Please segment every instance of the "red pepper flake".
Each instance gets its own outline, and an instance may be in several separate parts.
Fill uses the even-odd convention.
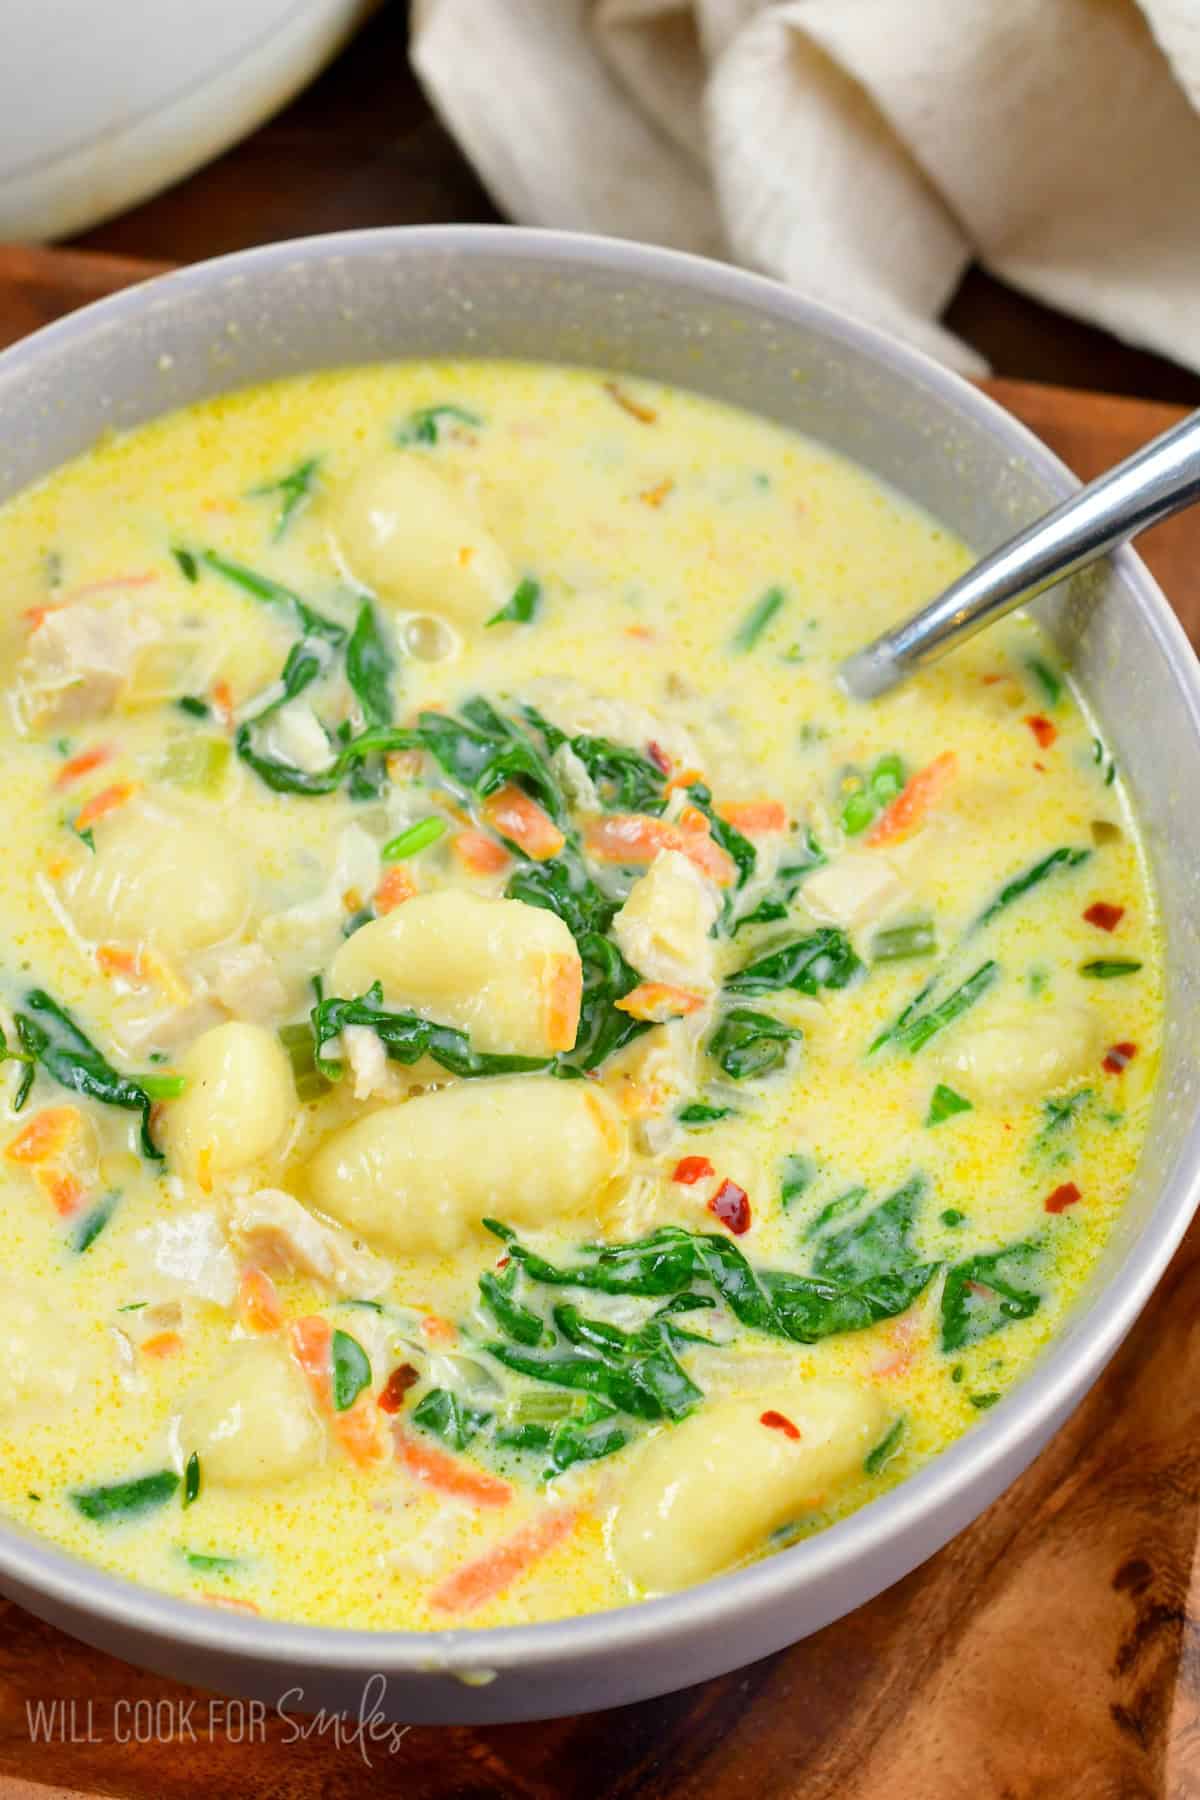
[[[1085,921],[1107,932],[1114,931],[1124,915],[1126,910],[1124,906],[1098,901],[1086,909],[1082,915]]]
[[[672,1178],[675,1182],[687,1185],[693,1185],[702,1179],[712,1176],[715,1172],[714,1167],[707,1157],[697,1155],[683,1157],[675,1167]]]
[[[405,1393],[420,1380],[418,1373],[411,1365],[402,1364],[393,1370],[379,1396],[377,1403],[380,1409],[389,1414],[397,1414],[403,1409]]]
[[[1059,1214],[1082,1199],[1080,1189],[1073,1183],[1065,1183],[1056,1188],[1045,1200],[1044,1205],[1046,1211],[1053,1214]]]
[[[502,1270],[508,1266],[511,1260],[510,1256],[506,1254],[497,1259],[495,1266],[498,1270]]]
[[[790,1439],[794,1441],[799,1441],[801,1437],[801,1432],[794,1422],[778,1411],[771,1409],[760,1414],[760,1423],[769,1428],[781,1431]]]
[[[707,1203],[708,1210],[734,1235],[743,1235],[751,1226],[751,1211],[747,1193],[739,1186],[726,1177]]]
[[[649,758],[664,776],[670,776],[673,765],[671,757],[656,741],[650,740],[647,746],[647,753]]]
[[[1129,1041],[1123,1041],[1111,1046],[1104,1056],[1102,1066],[1106,1071],[1116,1074],[1121,1073],[1137,1055],[1137,1045]]]
[[[1048,748],[1055,742],[1058,735],[1058,729],[1052,722],[1043,715],[1031,715],[1026,717],[1025,722],[1033,733],[1040,747]]]

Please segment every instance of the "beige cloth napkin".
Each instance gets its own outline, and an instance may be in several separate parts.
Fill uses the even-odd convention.
[[[731,258],[893,330],[964,371],[980,370],[978,356],[937,322],[971,257],[1036,297],[1200,368],[1200,0],[837,0],[415,0],[411,57],[429,95],[503,210],[519,222],[622,235]]]

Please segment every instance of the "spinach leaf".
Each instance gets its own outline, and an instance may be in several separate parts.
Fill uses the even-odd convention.
[[[910,1267],[918,1261],[911,1240],[917,1206],[927,1186],[923,1175],[912,1178],[887,1199],[861,1219],[840,1231],[822,1239],[813,1260],[813,1273],[848,1287],[856,1287],[876,1276]]]
[[[331,1360],[332,1394],[335,1411],[342,1412],[349,1409],[362,1391],[370,1386],[372,1378],[371,1366],[368,1357],[356,1339],[340,1329],[334,1329],[331,1341]]]
[[[541,585],[534,579],[526,577],[518,585],[509,601],[486,621],[486,626],[491,627],[501,622],[530,623],[534,621],[540,608],[542,593]]]
[[[802,1031],[768,1015],[746,1007],[735,1007],[727,1011],[717,1029],[708,1040],[707,1050],[727,1076],[734,1080],[755,1078],[782,1068],[786,1062],[790,1043],[802,1039]]]
[[[491,1418],[490,1414],[470,1407],[447,1389],[433,1388],[426,1393],[412,1412],[412,1420],[418,1425],[442,1439],[456,1451],[463,1451],[471,1441]]]
[[[1098,959],[1080,965],[1079,972],[1084,977],[1106,980],[1128,976],[1140,971],[1143,965],[1140,961],[1121,959]]]
[[[365,724],[374,727],[389,727],[393,720],[391,680],[395,665],[374,607],[370,601],[363,601],[346,648],[346,677],[360,704]]]
[[[1032,1316],[1040,1306],[1041,1294],[1030,1282],[1040,1257],[1040,1248],[1034,1241],[1020,1241],[991,1253],[976,1255],[954,1265],[947,1274],[941,1305],[941,1348],[948,1354],[983,1339],[1011,1322]]]
[[[735,891],[744,887],[753,874],[757,865],[757,854],[751,841],[714,810],[710,788],[701,783],[695,783],[687,789],[690,800],[708,820],[711,838],[731,857],[737,871]],[[725,899],[726,916],[731,914],[733,895],[727,893]]]
[[[87,1519],[96,1523],[117,1523],[140,1516],[165,1504],[179,1488],[179,1478],[171,1469],[158,1472],[116,1484],[94,1486],[70,1491],[69,1498],[78,1511]]]
[[[928,1113],[924,1122],[927,1127],[932,1127],[956,1115],[973,1109],[973,1104],[954,1090],[944,1084],[939,1083],[935,1086],[930,1101]]]
[[[641,978],[612,941],[596,932],[588,932],[577,940],[584,975],[578,1032],[574,1048],[560,1056],[560,1066],[576,1071],[594,1070],[609,1057],[651,1028],[651,1022],[637,1020],[617,1009],[615,1003],[639,985]]]
[[[828,1224],[857,1210],[868,1196],[868,1189],[863,1185],[857,1183],[829,1201],[805,1227],[803,1236],[807,1240],[819,1235]]]
[[[198,1499],[201,1489],[201,1467],[198,1452],[193,1450],[186,1461],[182,1504],[185,1510]]]
[[[252,497],[280,496],[280,503],[272,540],[277,542],[283,537],[295,515],[308,504],[321,459],[314,457],[305,461],[276,481],[265,483],[250,490]]]
[[[736,1115],[736,1109],[726,1106],[718,1106],[702,1101],[694,1101],[686,1104],[676,1114],[677,1121],[689,1129],[698,1129],[716,1122],[723,1118]]]
[[[77,1255],[85,1253],[101,1234],[113,1216],[120,1194],[118,1190],[112,1190],[106,1194],[78,1220],[71,1237],[71,1247]]]
[[[557,857],[539,863],[519,862],[505,889],[506,897],[520,900],[556,913],[578,941],[590,933],[604,934],[618,909],[618,903],[605,894],[588,873],[573,839],[569,839]]]
[[[863,966],[845,933],[835,927],[822,927],[810,935],[793,941],[750,962],[732,976],[726,985],[730,992],[758,993],[788,989],[814,996],[820,988],[843,989],[862,971]]]
[[[483,696],[474,696],[461,707],[461,721],[440,713],[422,712],[417,722],[421,742],[456,784],[483,799],[512,780],[526,789],[560,827],[565,822],[566,808],[548,765],[530,739],[495,710]]]
[[[906,1311],[922,1293],[941,1265],[936,1262],[881,1272],[855,1287],[846,1287],[828,1279],[767,1271],[762,1278],[767,1294],[784,1329],[779,1333],[800,1342],[817,1342],[829,1336],[862,1330]]]
[[[789,1153],[782,1158],[779,1171],[780,1183],[780,1203],[785,1210],[789,1208],[807,1192],[815,1176],[815,1166],[812,1158],[802,1153]]]
[[[338,1081],[343,1073],[343,1065],[322,1056],[323,1046],[353,1024],[375,1031],[391,1060],[408,1067],[426,1055],[454,1074],[464,1078],[545,1070],[549,1065],[548,1059],[476,1053],[467,1035],[449,1026],[440,1025],[412,1013],[384,1009],[382,985],[378,981],[363,995],[352,999],[326,998],[313,1007],[310,1017],[315,1044],[314,1066],[327,1080]]]
[[[580,734],[570,740],[570,746],[588,771],[603,806],[608,810],[656,815],[662,812],[666,799],[666,778],[656,765],[636,750],[617,744],[606,738]]]
[[[905,1419],[901,1415],[871,1450],[864,1461],[864,1470],[867,1474],[874,1475],[880,1473],[893,1458],[898,1450],[905,1431]]]
[[[270,788],[278,792],[315,796],[330,794],[363,762],[378,752],[386,753],[424,747],[421,733],[412,730],[373,728],[346,740],[327,769],[312,773],[305,772],[294,765],[267,756],[256,748],[253,737],[253,725],[258,720],[245,722],[239,729],[235,741],[236,752]]]
[[[1076,868],[1089,860],[1092,852],[1088,849],[1063,846],[1056,849],[1011,879],[1002,887],[969,928],[968,935],[983,929],[1014,902],[1042,883],[1058,869],[1068,870]]]
[[[346,641],[347,632],[340,623],[319,613],[291,589],[269,577],[219,553],[207,549],[193,554],[195,560],[253,597],[290,615],[305,636],[322,639],[332,646],[339,647]]]
[[[874,1040],[867,1054],[872,1054],[890,1043],[903,1052],[917,1054],[931,1038],[952,1023],[980,999],[999,975],[998,963],[989,959],[941,1003],[922,1010],[922,1003],[936,989],[937,976],[920,990],[894,1023]]]
[[[1063,693],[1063,681],[1060,673],[1043,659],[1037,656],[1030,656],[1025,659],[1025,666],[1040,687],[1047,705],[1053,709],[1059,704]]]
[[[124,1110],[141,1114],[141,1143],[143,1154],[152,1160],[162,1160],[162,1153],[151,1139],[149,1121],[153,1099],[141,1079],[119,1073],[80,1028],[70,1013],[39,987],[26,992],[22,1008],[13,1012],[22,1052],[12,1051],[0,1036],[0,1061],[12,1057],[27,1063],[13,1108],[19,1111],[32,1085],[34,1061],[61,1087]]]
[[[483,424],[482,417],[469,410],[451,403],[443,403],[415,410],[395,432],[395,441],[399,446],[415,445],[434,446],[439,442],[441,425],[446,422],[458,423],[475,429]]]
[[[501,1331],[514,1342],[528,1346],[538,1346],[547,1338],[547,1332],[544,1320],[520,1302],[514,1293],[518,1264],[510,1262],[508,1268],[499,1276],[489,1271],[483,1273],[479,1279],[479,1289],[482,1303],[492,1315]]]
[[[777,871],[769,891],[754,908],[738,917],[732,929],[735,934],[747,926],[781,920],[787,917],[796,894],[808,875],[828,860],[811,830],[806,828],[803,842],[789,848]]]

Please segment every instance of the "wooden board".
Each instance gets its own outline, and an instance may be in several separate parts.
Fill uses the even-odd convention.
[[[249,1800],[403,1796],[405,1800],[626,1796],[664,1800],[984,1800],[1003,1795],[1087,1800],[1200,1794],[1200,1593],[1191,1592],[1200,1512],[1200,1227],[1194,1229],[1106,1377],[1024,1478],[938,1556],[874,1602],[790,1650],[700,1688],[617,1711],[545,1724],[472,1730],[413,1728],[393,1748],[370,1748],[371,1770],[355,1744],[298,1737],[295,1724],[271,1716],[249,1742],[209,1723],[208,1698],[103,1657],[0,1601],[0,1800],[49,1800],[50,1795],[165,1800],[201,1793]],[[998,381],[989,388],[1086,477],[1113,463],[1180,415],[1175,407]],[[148,271],[129,259],[0,248],[0,343]],[[1196,640],[1200,635],[1200,513],[1149,533],[1144,552]],[[52,1742],[31,1742],[29,1710],[37,1702],[76,1700],[72,1732],[59,1712]],[[158,1740],[137,1742],[138,1702],[165,1702]]]

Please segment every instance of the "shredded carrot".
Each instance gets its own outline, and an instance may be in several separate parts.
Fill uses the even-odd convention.
[[[1040,748],[1048,748],[1055,742],[1058,736],[1058,729],[1053,722],[1042,715],[1030,715],[1024,721],[1033,734]]]
[[[76,831],[81,832],[100,819],[117,810],[128,802],[139,789],[140,783],[129,781],[121,781],[101,790],[86,801],[74,821]]]
[[[673,479],[665,477],[653,486],[640,492],[639,499],[646,504],[654,508],[660,508],[665,500],[673,490],[675,485]]]
[[[551,955],[548,959],[548,973],[542,984],[544,999],[544,1028],[547,1047],[555,1051],[572,1049],[577,1038],[582,998],[582,965],[578,953]]]
[[[501,1507],[510,1503],[514,1492],[509,1484],[463,1460],[427,1444],[397,1433],[396,1438],[397,1456],[403,1467],[421,1483],[446,1496],[471,1502],[478,1507]]]
[[[332,1327],[328,1320],[318,1315],[309,1315],[292,1321],[289,1327],[289,1336],[293,1353],[308,1381],[319,1408],[326,1414],[332,1412],[332,1387],[331,1364]]]
[[[604,383],[604,390],[614,401],[623,410],[643,424],[652,424],[657,421],[658,415],[656,410],[634,398],[614,380],[609,380]]]
[[[483,801],[481,811],[484,821],[499,835],[512,841],[534,861],[545,861],[558,854],[565,842],[564,835],[540,805],[514,783],[508,783]]]
[[[102,974],[107,978],[118,976],[140,985],[146,980],[140,952],[115,944],[102,944],[97,947],[95,954],[97,964]]]
[[[28,622],[31,634],[39,629],[47,616],[62,609],[64,603],[60,602],[54,603],[49,602],[33,606],[24,610],[21,617]]]
[[[158,573],[153,571],[132,571],[93,581],[72,589],[64,598],[62,604],[66,605],[93,595],[130,588],[139,588],[154,584],[160,579]]]
[[[240,1277],[238,1295],[238,1317],[246,1330],[263,1333],[275,1330],[283,1323],[284,1313],[275,1285],[268,1274],[260,1268],[251,1266],[244,1269]]]
[[[742,833],[751,836],[785,832],[788,826],[788,812],[782,802],[770,800],[730,803],[717,808],[719,816],[726,822]]]
[[[957,768],[957,754],[953,751],[945,751],[912,776],[901,792],[887,807],[867,834],[866,843],[873,846],[896,842],[906,837],[919,826],[953,777]]]
[[[213,1185],[213,1170],[212,1166],[213,1154],[211,1145],[205,1144],[198,1152],[196,1162],[196,1173],[198,1185],[205,1194],[211,1193]]]
[[[389,1446],[385,1436],[386,1428],[369,1392],[363,1391],[347,1410],[333,1413],[332,1425],[339,1442],[353,1462],[361,1468],[368,1468],[389,1459]]]
[[[420,1328],[427,1341],[433,1344],[452,1345],[457,1341],[458,1334],[457,1329],[453,1322],[436,1314],[427,1314],[421,1319]]]
[[[59,788],[67,787],[78,779],[112,759],[115,753],[114,746],[101,744],[79,752],[64,762],[55,779],[55,786]]]
[[[504,847],[479,831],[468,829],[457,834],[453,841],[453,848],[459,859],[471,873],[480,875],[496,873],[506,868],[511,859]]]
[[[19,1132],[9,1143],[3,1153],[8,1161],[25,1164],[39,1164],[59,1155],[80,1130],[82,1121],[80,1111],[72,1106],[45,1107],[31,1116]]]
[[[227,728],[231,725],[235,708],[232,692],[229,682],[223,678],[213,683],[210,693],[212,709],[221,724]]]
[[[703,995],[662,982],[643,982],[612,1004],[617,1008],[638,1021],[660,1023],[698,1011],[705,1003]]]
[[[666,790],[668,794],[678,789],[686,789],[703,780],[703,773],[699,770],[688,766],[674,771],[667,782]]]
[[[631,866],[651,863],[662,849],[679,850],[700,870],[722,887],[731,884],[736,873],[732,858],[709,837],[707,820],[693,809],[694,818],[684,817],[677,825],[658,818],[636,814],[608,814],[591,819],[585,829],[585,844],[590,854],[598,859]]]
[[[43,1165],[35,1168],[34,1176],[61,1217],[68,1217],[77,1211],[84,1199],[86,1191],[82,1182],[74,1174],[49,1166]]]
[[[576,1511],[564,1508],[547,1508],[540,1516],[528,1522],[502,1543],[460,1567],[440,1583],[430,1595],[430,1603],[436,1610],[460,1614],[475,1610],[510,1586],[571,1533],[579,1517]]]
[[[202,1600],[211,1605],[256,1615],[260,1613],[260,1608],[252,1601],[238,1597],[221,1595],[211,1591],[203,1591],[200,1596]]]
[[[143,1355],[156,1359],[164,1359],[179,1353],[183,1348],[183,1339],[177,1331],[167,1330],[156,1334],[143,1341],[140,1347]]]
[[[332,1373],[332,1347],[333,1329],[328,1320],[318,1315],[310,1315],[290,1322],[289,1333],[293,1353],[308,1381],[315,1403],[328,1419],[339,1442],[353,1461],[363,1468],[386,1459],[387,1451],[377,1413],[367,1392],[360,1394],[349,1408],[339,1412],[334,1407]]]
[[[397,864],[388,869],[375,891],[373,902],[374,910],[378,916],[384,916],[414,896],[418,890],[411,876],[401,865]]]
[[[652,628],[644,624],[639,623],[626,627],[626,635],[640,641],[652,643],[655,639],[655,634]]]

